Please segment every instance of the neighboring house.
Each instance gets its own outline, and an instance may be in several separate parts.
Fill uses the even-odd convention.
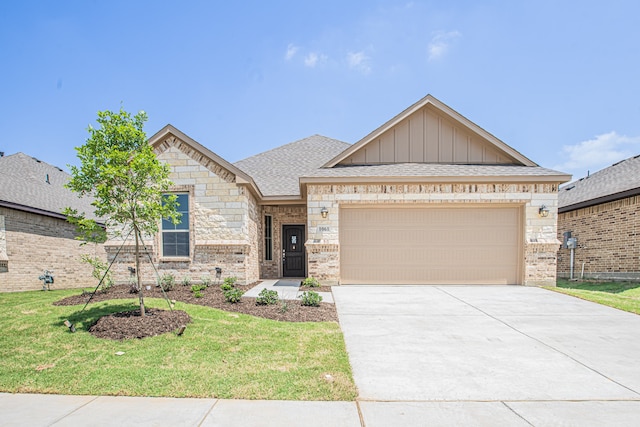
[[[71,177],[61,169],[24,154],[19,153],[0,157],[0,291],[17,291],[42,289],[43,282],[38,279],[45,269],[54,270],[54,282],[51,289],[87,286],[95,285],[95,280],[91,276],[91,268],[79,260],[82,254],[105,257],[103,246],[91,244],[83,245],[76,238],[75,227],[67,222],[65,216],[61,213],[65,207],[73,207],[80,211],[91,212],[90,199],[79,197],[63,186]]]
[[[621,280],[629,279],[640,280],[640,155],[619,162],[609,167],[561,187],[559,194],[558,235],[560,239],[564,239],[564,233],[570,232],[572,238],[577,239],[577,246],[574,251],[574,277]],[[571,249],[563,246],[559,254],[558,277],[567,277],[571,276],[570,259]]]
[[[213,274],[216,266],[222,269],[222,276],[237,276],[242,284],[264,279],[313,276],[327,284],[494,284],[555,285],[556,255],[560,244],[555,233],[558,184],[568,181],[571,176],[538,165],[436,99],[429,95],[352,145],[315,135],[231,164],[169,124],[149,139],[158,157],[171,167],[171,176],[184,218],[178,227],[164,221],[162,232],[145,242],[160,272],[174,272],[178,281],[186,275],[197,281],[202,274]],[[132,241],[121,252],[117,270],[122,279],[133,264]],[[122,242],[112,241],[105,246],[112,259]],[[148,263],[143,270],[147,281],[153,281],[153,268]]]

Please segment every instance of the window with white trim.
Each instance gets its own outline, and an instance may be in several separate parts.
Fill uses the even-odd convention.
[[[189,195],[185,193],[174,194],[177,196],[176,203],[177,207],[176,209],[181,215],[179,224],[175,224],[169,219],[162,219],[162,253],[163,257],[188,257],[190,253],[189,222]]]

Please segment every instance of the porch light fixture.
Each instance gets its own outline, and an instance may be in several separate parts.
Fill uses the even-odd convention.
[[[545,206],[547,205],[542,205],[539,209],[539,216],[544,217],[548,217],[549,213],[549,208]]]
[[[322,218],[327,218],[328,214],[328,211],[326,207],[324,207],[322,208],[320,213],[321,213]]]

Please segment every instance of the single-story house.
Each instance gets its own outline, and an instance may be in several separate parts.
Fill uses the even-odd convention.
[[[107,259],[102,245],[88,244],[84,245],[76,238],[77,234],[74,226],[68,223],[62,212],[66,206],[85,212],[93,212],[90,198],[80,198],[63,186],[71,177],[61,169],[22,153],[4,156],[0,154],[0,291],[18,291],[42,289],[43,283],[38,278],[46,270],[54,270],[54,284],[50,285],[51,289],[90,286],[96,282],[91,276],[92,268],[80,260],[82,253]]]
[[[574,278],[582,277],[596,279],[627,280],[640,280],[640,156],[635,156],[565,185],[560,188],[558,199],[558,238],[564,241],[570,237],[576,239],[576,246],[574,250]],[[559,253],[558,277],[571,277],[571,250],[565,243]]]
[[[352,145],[316,134],[231,164],[225,159],[169,124],[149,139],[159,159],[168,164],[184,220],[177,226],[164,221],[160,232],[145,243],[161,273],[173,272],[179,282],[184,275],[196,279],[221,267],[223,276],[236,276],[242,284],[264,279],[313,276],[326,284],[492,284],[555,285],[556,255],[560,245],[556,229],[557,192],[560,184],[569,180],[570,176],[540,166],[429,94]],[[132,262],[130,242],[121,253],[118,271],[123,278]],[[114,241],[105,245],[111,259],[121,244]],[[152,269],[147,265],[143,274],[152,282]]]

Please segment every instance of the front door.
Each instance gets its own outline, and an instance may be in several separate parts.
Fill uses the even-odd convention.
[[[305,277],[305,249],[304,245],[305,233],[305,225],[283,225],[283,239],[282,258],[283,266],[283,277]]]

